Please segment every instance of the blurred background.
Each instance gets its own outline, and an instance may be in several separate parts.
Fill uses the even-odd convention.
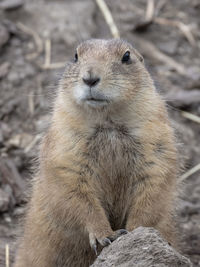
[[[166,100],[171,120],[179,142],[180,160],[183,167],[180,179],[184,181],[184,190],[178,210],[178,224],[180,229],[181,245],[185,254],[189,256],[195,266],[200,266],[200,170],[200,151],[199,147],[200,135],[200,12],[200,0],[105,0],[114,20],[114,26],[118,29],[118,33],[112,32],[105,19],[105,10],[98,4],[102,1],[88,0],[42,0],[0,0],[0,266],[5,266],[6,254],[12,264],[15,248],[15,240],[19,230],[18,219],[24,212],[25,197],[31,177],[32,169],[37,165],[34,161],[37,155],[39,142],[49,120],[51,104],[57,91],[57,85],[63,71],[65,62],[73,59],[76,46],[81,41],[92,38],[111,38],[119,35],[134,45],[144,57],[147,67],[155,81],[156,88]]]

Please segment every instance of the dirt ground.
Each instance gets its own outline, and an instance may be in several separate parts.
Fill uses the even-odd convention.
[[[35,159],[37,155],[40,138],[48,123],[52,101],[56,93],[58,81],[66,61],[73,58],[76,45],[81,41],[91,38],[112,38],[109,29],[99,9],[93,0],[60,0],[56,1],[50,0],[43,1],[37,0],[0,0],[0,242],[0,266],[5,266],[5,249],[7,244],[9,248],[10,262],[13,262],[15,250],[15,241],[19,231],[18,218],[24,213],[25,195],[28,190],[27,185],[31,178],[31,174],[36,165]],[[200,124],[187,118],[186,111],[200,117],[200,2],[196,0],[156,0],[153,20],[146,17],[146,0],[105,0],[111,11],[122,38],[128,40],[143,54],[147,66],[155,81],[156,86],[167,102],[171,120],[176,132],[180,145],[180,161],[184,167],[181,174],[200,163],[200,151],[199,147],[200,135]],[[182,242],[183,254],[187,255],[196,266],[200,266],[200,171],[184,179],[184,191],[181,195],[181,200],[178,208],[178,223]],[[51,65],[49,65],[49,44],[51,44]]]

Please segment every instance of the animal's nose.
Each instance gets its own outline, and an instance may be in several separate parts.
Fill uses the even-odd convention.
[[[84,83],[91,87],[97,85],[99,83],[100,79],[99,77],[86,77],[88,78],[84,77],[82,78],[84,82]]]

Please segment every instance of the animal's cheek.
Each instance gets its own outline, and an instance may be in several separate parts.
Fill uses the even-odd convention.
[[[123,88],[120,87],[113,83],[111,85],[109,81],[105,80],[106,81],[102,81],[100,85],[99,90],[106,98],[107,96],[107,99],[111,100],[120,99],[121,95],[122,97],[123,92]]]
[[[89,95],[90,94],[89,89],[89,87],[87,86],[82,85],[80,86],[81,85],[76,85],[73,89],[73,96],[74,100],[78,103],[80,103],[86,99]]]

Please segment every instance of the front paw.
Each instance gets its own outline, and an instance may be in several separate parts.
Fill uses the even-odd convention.
[[[97,247],[98,243],[102,246],[104,247],[110,244],[120,236],[128,233],[128,231],[124,229],[120,229],[116,231],[112,231],[111,233],[102,235],[101,236],[97,235],[94,234],[96,233],[90,233],[89,236],[89,240],[91,248],[93,249],[97,256]]]

